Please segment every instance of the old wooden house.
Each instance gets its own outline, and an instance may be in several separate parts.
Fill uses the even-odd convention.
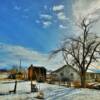
[[[29,65],[28,72],[28,79],[31,80],[44,81],[46,80],[46,68],[42,67],[38,67],[38,66],[31,65],[30,67]]]

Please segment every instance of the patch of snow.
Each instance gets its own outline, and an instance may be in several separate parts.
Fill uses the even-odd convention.
[[[91,89],[80,89],[68,88],[61,86],[48,84],[46,83],[37,83],[37,87],[40,88],[38,89],[44,92],[44,96],[45,100],[92,100],[90,99],[95,100],[100,100],[100,91]],[[17,93],[15,94],[9,94],[9,91],[12,90],[13,90],[14,86],[14,82],[9,82],[11,81],[6,82],[2,81],[0,83],[0,100],[39,100],[35,98],[37,94],[38,93],[31,93],[30,90],[31,92],[31,88],[30,86],[31,82],[29,81],[19,81],[17,85]]]

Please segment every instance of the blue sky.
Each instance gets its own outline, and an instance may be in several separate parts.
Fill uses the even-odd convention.
[[[71,0],[48,0],[50,1],[44,0],[0,0],[0,41],[2,50],[0,51],[1,65],[2,66],[9,66],[12,64],[16,64],[16,61],[9,61],[12,62],[8,64],[5,62],[9,62],[6,60],[12,59],[12,58],[16,60],[23,59],[23,55],[17,55],[16,51],[19,52],[21,51],[18,48],[19,45],[22,49],[24,47],[23,52],[25,52],[24,49],[31,49],[31,51],[37,52],[46,55],[53,50],[58,46],[62,36],[62,34],[65,34],[65,31],[68,32],[67,25],[68,27],[70,23],[65,23],[70,16],[71,18]],[[34,59],[29,63],[34,63],[36,64],[37,62],[34,57]],[[13,49],[14,48],[18,49],[12,52],[12,51],[8,49],[9,47]],[[25,59],[29,60],[27,56],[29,55],[30,54],[26,55],[24,59]],[[14,53],[18,56],[16,57],[15,55],[11,55]],[[2,45],[5,47],[4,49],[2,46]],[[26,64],[25,62],[24,65]]]
[[[89,0],[88,2],[85,0],[84,1],[80,0],[0,0],[0,64],[1,68],[19,64],[19,59],[22,59],[23,65],[24,66],[28,66],[32,63],[36,65],[45,66],[50,69],[57,68],[56,66],[60,66],[65,62],[61,61],[61,55],[59,56],[59,60],[48,61],[47,59],[50,52],[59,46],[59,44],[64,35],[68,37],[73,35],[74,30],[77,28],[73,27],[73,23],[72,23],[75,18],[78,19],[79,15],[85,13],[86,9],[82,9],[87,7],[87,11],[92,11],[88,8],[87,4],[92,5],[93,1]],[[94,4],[98,4],[99,2],[100,1],[96,0]],[[98,5],[95,6],[99,7]]]
[[[26,47],[31,48],[40,52],[42,52],[46,53],[53,49],[54,49],[58,42],[62,33],[62,29],[59,28],[59,25],[64,23],[63,22],[63,21],[58,19],[55,11],[53,11],[53,7],[57,5],[64,5],[66,2],[66,11],[62,6],[62,12],[67,16],[65,17],[70,17],[70,6],[71,2],[64,0],[49,0],[51,1],[44,0],[40,1],[42,0],[0,0],[0,42],[7,43],[7,44],[20,45]],[[64,13],[65,12],[67,13]]]

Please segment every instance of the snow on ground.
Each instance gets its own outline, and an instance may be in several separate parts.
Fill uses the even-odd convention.
[[[99,90],[85,89],[78,89],[70,88],[66,88],[62,86],[53,85],[45,83],[39,83],[38,82],[37,87],[44,92],[44,95],[45,99],[43,100],[100,100],[100,92]],[[12,90],[13,90],[14,86],[14,82],[11,82],[11,84],[8,80],[8,82],[1,81],[3,82],[0,82],[0,100],[39,100],[35,98],[37,94],[38,93],[31,93],[30,90],[30,82],[28,81],[22,81],[18,82],[17,87],[17,93],[15,94],[9,94],[9,91]]]

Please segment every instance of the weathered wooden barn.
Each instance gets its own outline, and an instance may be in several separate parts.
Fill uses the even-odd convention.
[[[38,67],[38,66],[31,65],[30,67],[29,65],[28,72],[28,79],[31,80],[44,81],[46,80],[46,68],[42,67]]]

